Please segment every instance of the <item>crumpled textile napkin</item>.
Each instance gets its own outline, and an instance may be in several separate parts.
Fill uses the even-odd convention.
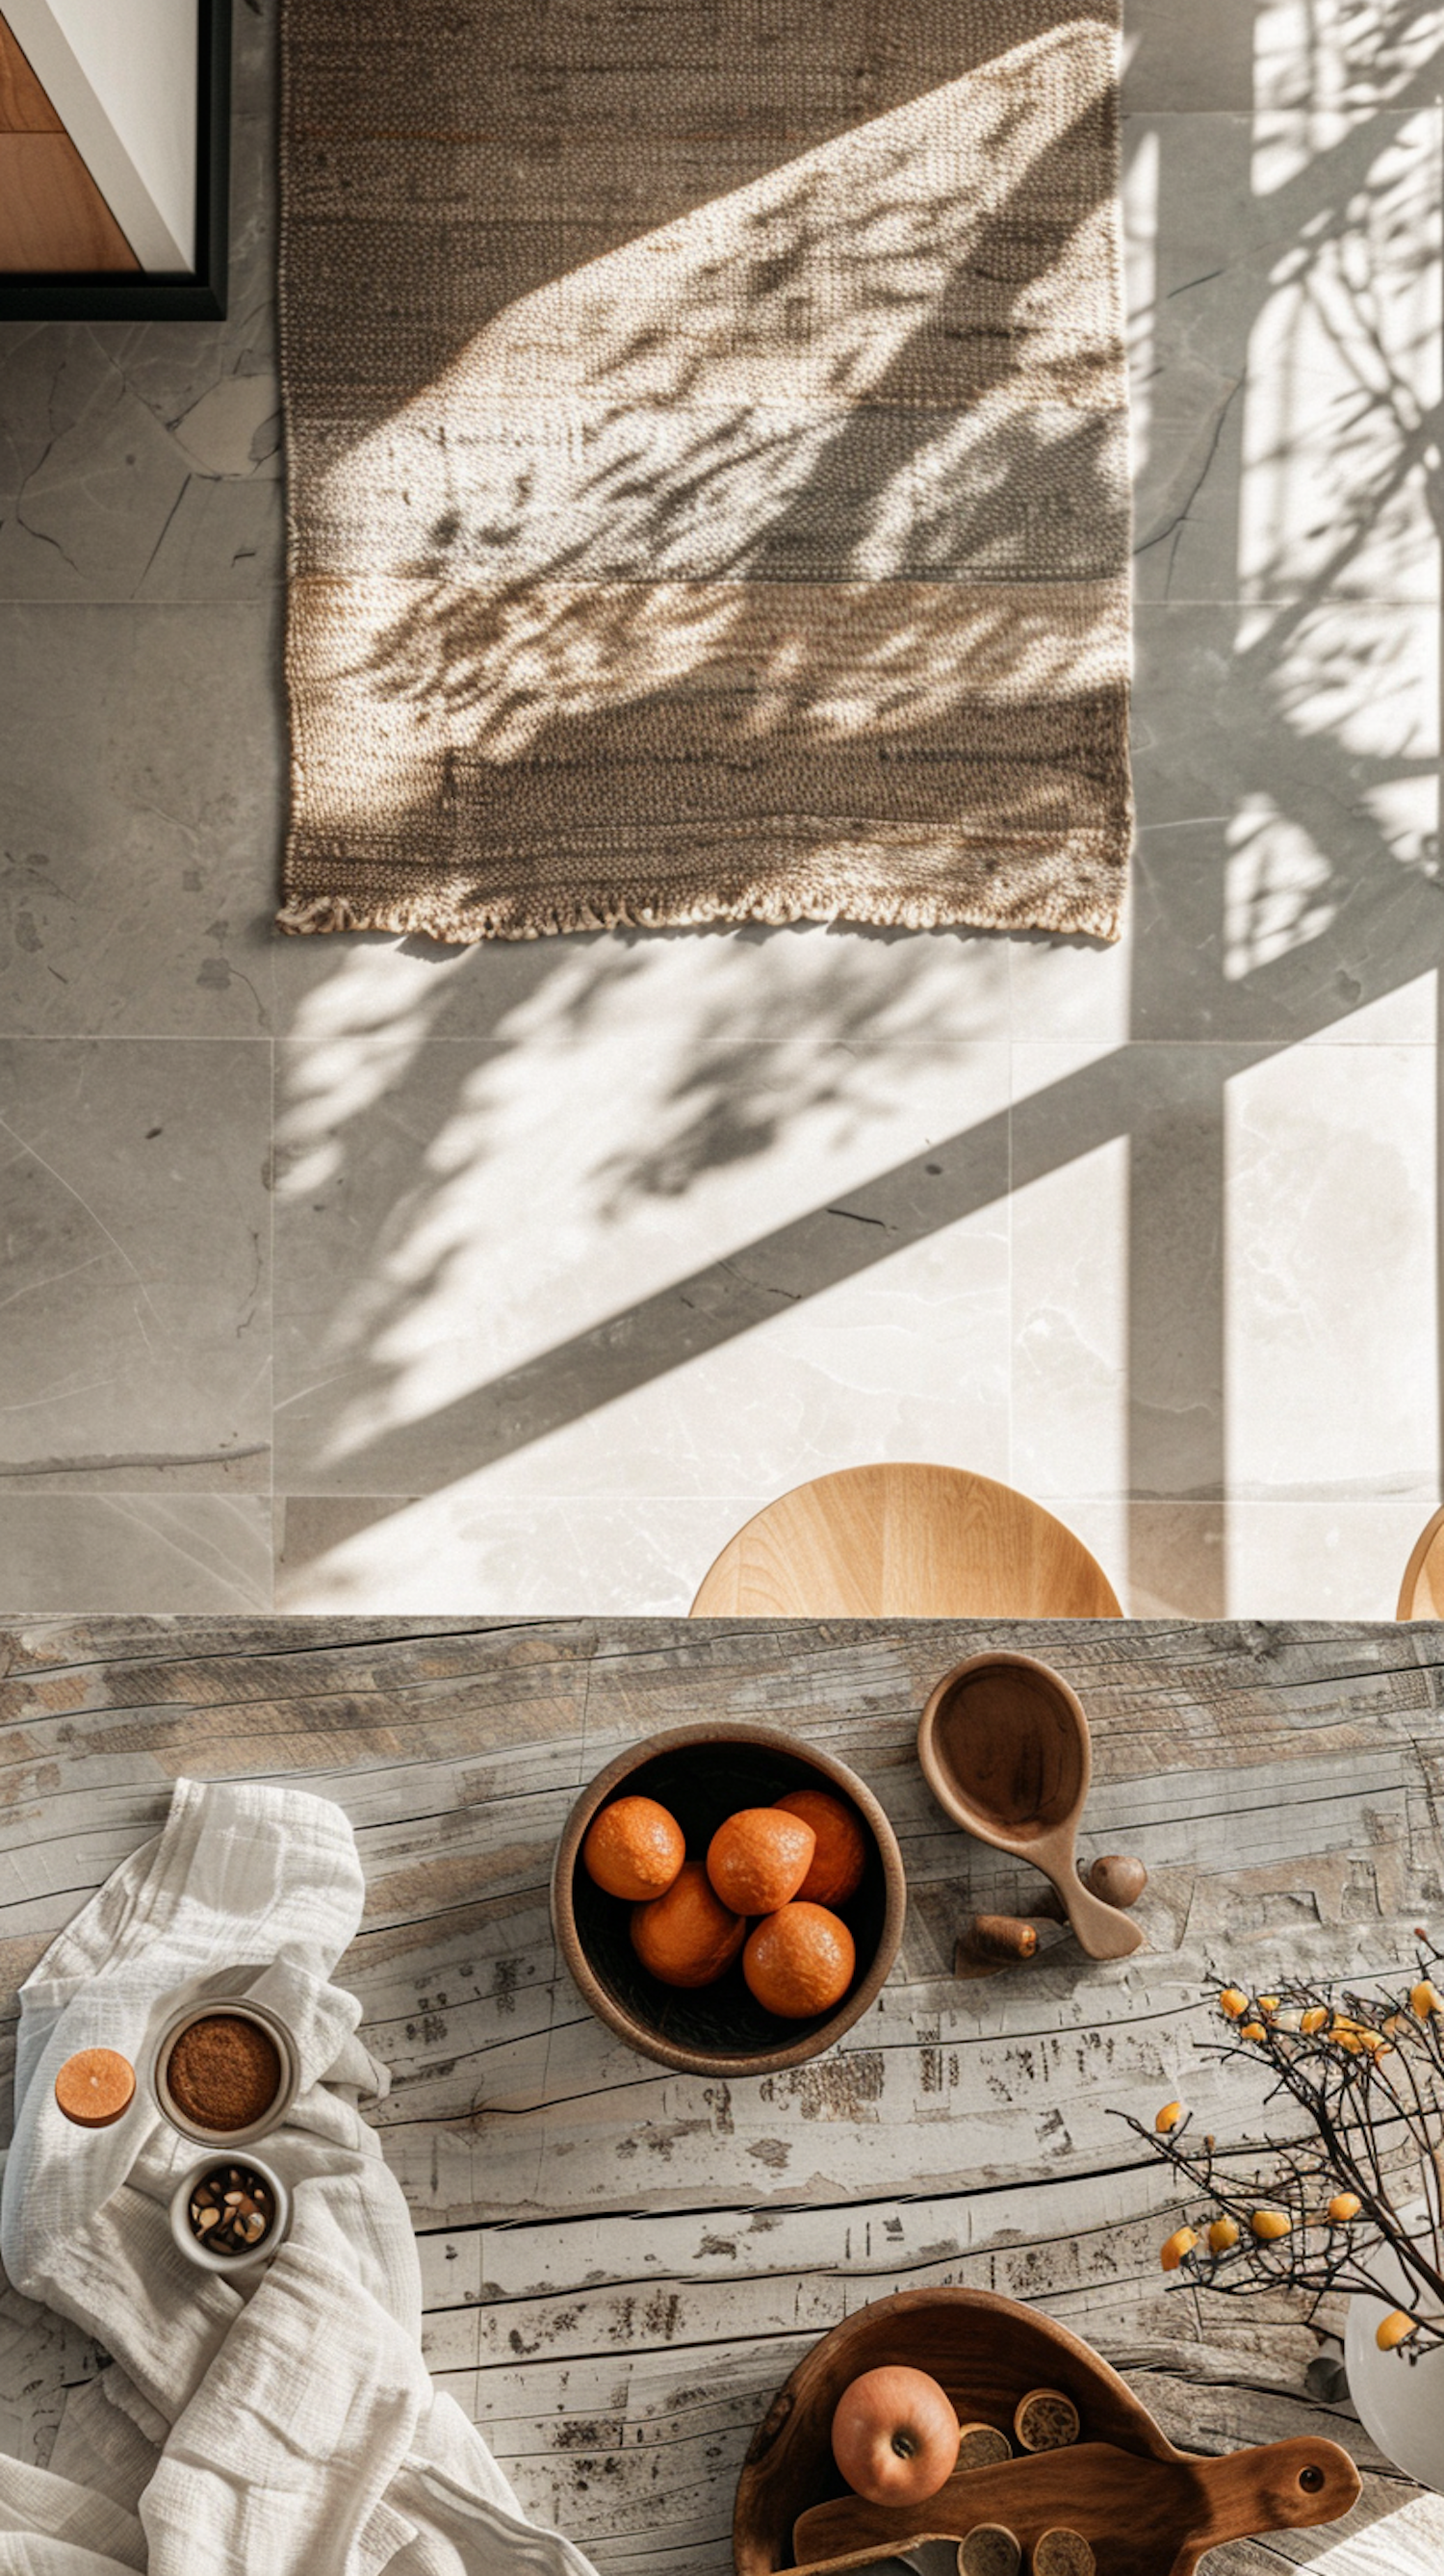
[[[15,2131],[0,2201],[0,2257],[14,2287],[78,2322],[114,2359],[68,2401],[49,2470],[0,2457],[0,2576],[405,2576],[593,2576],[588,2561],[566,2540],[530,2524],[480,2436],[449,2395],[434,2389],[420,2355],[421,2274],[407,2206],[357,2098],[385,2092],[389,2078],[355,2037],[360,2005],[328,1978],[362,1919],[363,1879],[351,1827],[339,1806],[289,1787],[178,1782],[162,1833],[124,1863],[54,1943],[21,1992]],[[169,2235],[168,2199],[198,2150],[170,2130],[145,2094],[113,2128],[86,2132],[66,2122],[53,2100],[54,2072],[75,2049],[105,2044],[143,2069],[163,2019],[189,1998],[243,1990],[274,2006],[298,2040],[302,2083],[285,2123],[261,2148],[293,2192],[293,2229],[273,2262],[233,2282],[191,2266]]]

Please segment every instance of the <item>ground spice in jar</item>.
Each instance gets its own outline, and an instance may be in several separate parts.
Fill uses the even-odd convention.
[[[246,2129],[262,2117],[275,2099],[282,2082],[281,2059],[274,2040],[264,2028],[238,2014],[220,2012],[202,2017],[184,2027],[172,2046],[166,2064],[166,2081],[175,2106],[196,2126],[221,2134]]]

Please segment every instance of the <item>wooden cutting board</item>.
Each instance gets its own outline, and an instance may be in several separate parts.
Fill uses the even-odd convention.
[[[1016,2301],[962,2288],[902,2293],[867,2305],[815,2345],[776,2395],[752,2442],[736,2491],[732,2545],[738,2576],[782,2576],[787,2569],[847,2568],[931,2538],[957,2540],[980,2522],[1003,2521],[1028,2548],[1051,2525],[1074,2527],[1094,2544],[1100,2576],[1190,2576],[1204,2550],[1225,2539],[1326,2523],[1349,2511],[1361,2488],[1346,2452],[1322,2439],[1276,2444],[1215,2459],[1193,2459],[1177,2451],[1118,2374],[1069,2330]],[[1047,2386],[1069,2395],[1078,2411],[1084,2438],[1071,2447],[953,2476],[935,2499],[904,2511],[870,2506],[844,2489],[831,2454],[831,2418],[844,2387],[868,2369],[899,2362],[928,2371],[944,2386],[961,2420],[1011,2429],[1015,2407],[1028,2392]]]
[[[1337,2444],[1305,2440],[1278,2443],[1210,2459],[1140,2457],[1109,2443],[1089,2442],[956,2475],[926,2504],[905,2508],[877,2507],[855,2496],[841,2496],[807,2509],[793,2526],[793,2551],[798,2568],[842,2568],[929,2539],[959,2540],[982,2523],[1002,2523],[1031,2551],[1045,2530],[1064,2524],[1093,2544],[1101,2576],[1189,2576],[1202,2553],[1219,2542],[1329,2521],[1350,2509],[1360,2490],[1358,2472]]]

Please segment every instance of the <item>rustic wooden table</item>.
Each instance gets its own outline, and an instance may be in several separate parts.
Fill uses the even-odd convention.
[[[365,1928],[339,1972],[364,1998],[366,2036],[395,2072],[380,2121],[421,2239],[430,2367],[482,2425],[531,2510],[568,2530],[606,2570],[726,2571],[732,2488],[752,2425],[807,2343],[864,2301],[900,2286],[964,2282],[1031,2299],[1087,2335],[1125,2374],[1176,2441],[1201,2452],[1325,2427],[1359,2458],[1365,2495],[1347,2524],[1217,2552],[1208,2576],[1257,2576],[1284,2558],[1342,2576],[1437,2576],[1444,2563],[1444,2508],[1382,2462],[1346,2407],[1313,2403],[1303,2377],[1321,2337],[1281,2311],[1165,2290],[1156,2252],[1170,2203],[1164,2177],[1115,2117],[1185,2089],[1213,2129],[1242,2134],[1248,2107],[1192,2057],[1211,1974],[1395,1972],[1410,1960],[1414,1922],[1444,1916],[1444,1627],[855,1624],[104,1619],[26,1621],[0,1636],[0,1974],[10,2049],[16,1987],[78,1904],[161,1819],[174,1777],[284,1777],[338,1800],[355,1824],[370,1886]],[[876,1788],[899,1830],[912,1892],[902,1957],[878,2004],[836,2053],[779,2079],[727,2083],[669,2075],[627,2052],[588,2015],[554,1960],[545,1896],[551,1852],[574,1792],[615,1750],[667,1724],[708,1715],[779,1724],[841,1754]],[[985,1644],[1020,1645],[1054,1663],[1078,1688],[1094,1725],[1095,1770],[1084,1849],[1138,1851],[1150,1867],[1144,1952],[1102,1968],[1061,1935],[1039,1963],[972,1985],[952,1978],[953,1939],[975,1907],[1027,1910],[1030,1874],[965,1841],[933,1807],[913,1754],[926,1689],[949,1663]],[[76,2331],[7,2292],[0,2302],[0,2447],[43,2461],[66,2386],[104,2365]]]

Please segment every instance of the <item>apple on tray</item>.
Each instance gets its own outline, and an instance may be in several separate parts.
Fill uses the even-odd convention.
[[[866,2372],[847,2387],[837,2405],[831,2427],[832,2452],[842,2476],[855,2493],[874,2504],[901,2506],[917,2503],[936,2494],[957,2466],[960,2434],[958,2417],[944,2389],[927,2373],[902,2365],[885,2365]]]

